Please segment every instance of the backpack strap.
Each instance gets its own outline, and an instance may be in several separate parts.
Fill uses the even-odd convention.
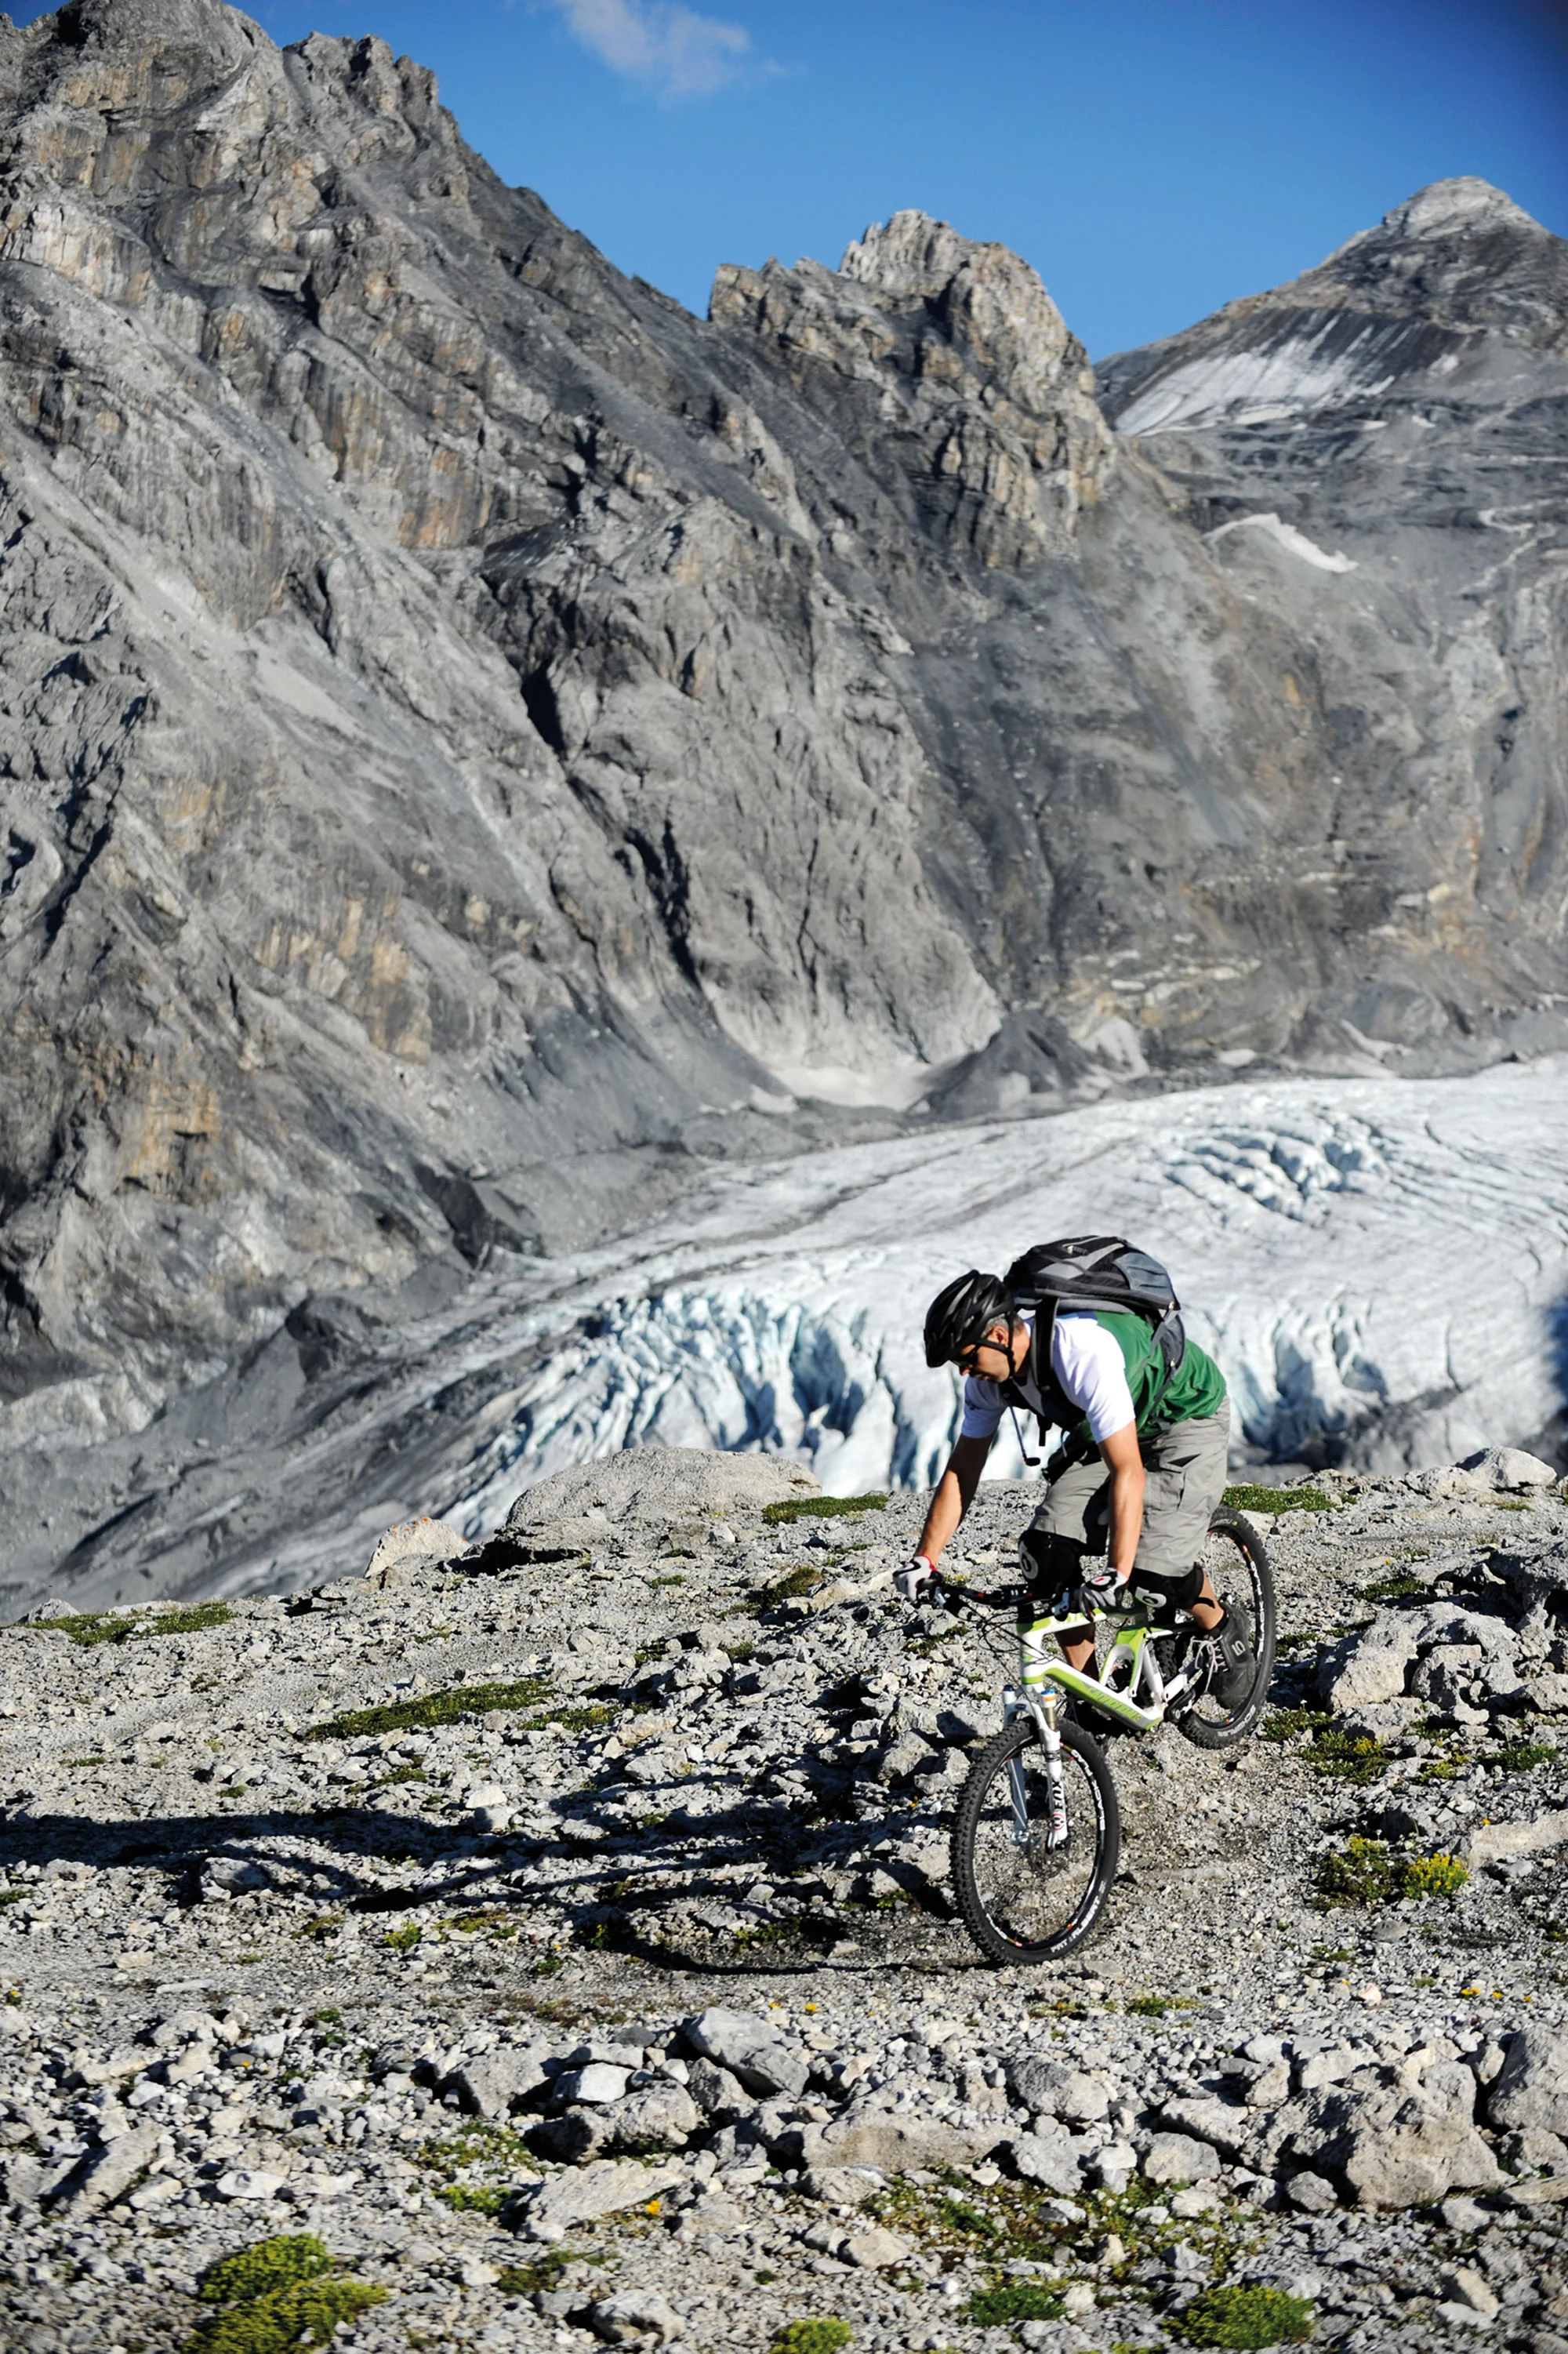
[[[1018,1381],[1012,1379],[1001,1386],[1001,1396],[1012,1409],[1036,1414],[1042,1447],[1051,1426],[1068,1432],[1082,1419],[1082,1411],[1069,1401],[1051,1368],[1051,1346],[1058,1303],[1043,1300],[1035,1310],[1028,1367],[1029,1376],[1042,1401],[1040,1411],[1026,1403]]]

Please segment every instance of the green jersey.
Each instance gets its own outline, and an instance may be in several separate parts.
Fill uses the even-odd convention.
[[[1139,1313],[1094,1310],[1094,1320],[1115,1339],[1122,1353],[1133,1403],[1136,1429],[1141,1434],[1153,1423],[1168,1424],[1213,1416],[1227,1395],[1224,1380],[1213,1360],[1189,1337],[1181,1366],[1168,1378],[1164,1359],[1148,1320]]]

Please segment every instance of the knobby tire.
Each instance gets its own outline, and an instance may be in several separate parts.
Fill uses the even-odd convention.
[[[1034,1798],[1044,1799],[1044,1755],[1033,1720],[1023,1714],[991,1739],[978,1755],[960,1795],[950,1838],[951,1879],[961,1917],[980,1951],[996,1964],[1033,1966],[1060,1959],[1084,1946],[1098,1926],[1118,1871],[1120,1833],[1119,1809],[1113,1776],[1097,1743],[1079,1724],[1061,1725],[1069,1823],[1068,1845],[1053,1856],[1041,1846],[1046,1826],[1036,1822]],[[1008,1762],[1016,1756],[1033,1771],[1029,1818],[1035,1833],[1034,1850],[1008,1851],[1006,1820],[1012,1814]],[[1010,1891],[1001,1884],[1010,1863],[1015,1883]],[[1001,1848],[997,1838],[999,1808],[1003,1819]]]
[[[1275,1663],[1277,1635],[1276,1599],[1271,1570],[1264,1543],[1235,1511],[1223,1504],[1213,1513],[1204,1560],[1211,1560],[1216,1545],[1228,1549],[1236,1577],[1236,1590],[1245,1600],[1254,1618],[1255,1672],[1245,1699],[1226,1713],[1204,1697],[1175,1718],[1179,1731],[1196,1746],[1212,1751],[1234,1748],[1255,1734],[1265,1708]]]

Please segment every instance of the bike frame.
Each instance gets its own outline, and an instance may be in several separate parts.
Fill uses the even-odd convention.
[[[1064,1620],[1050,1617],[1019,1626],[1020,1681],[1002,1689],[1004,1725],[1025,1714],[1033,1718],[1042,1744],[1049,1794],[1048,1850],[1065,1843],[1068,1830],[1059,1722],[1060,1697],[1065,1693],[1108,1712],[1138,1731],[1151,1731],[1163,1722],[1170,1706],[1193,1686],[1197,1675],[1185,1670],[1166,1684],[1154,1652],[1153,1638],[1173,1630],[1145,1607],[1113,1616],[1094,1611]],[[1093,1637],[1097,1651],[1103,1632],[1111,1636],[1099,1676],[1073,1668],[1052,1649],[1065,1636]],[[1015,1844],[1026,1845],[1031,1838],[1022,1764],[1016,1758],[1009,1766]]]

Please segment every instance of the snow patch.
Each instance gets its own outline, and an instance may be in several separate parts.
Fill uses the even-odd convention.
[[[1224,420],[1240,424],[1273,422],[1351,398],[1363,398],[1388,389],[1393,376],[1373,373],[1387,340],[1383,321],[1372,321],[1349,345],[1343,344],[1343,314],[1328,313],[1315,333],[1305,336],[1293,334],[1266,349],[1217,352],[1191,359],[1146,386],[1117,419],[1118,432],[1132,435],[1175,429],[1192,430]]]
[[[1331,573],[1343,574],[1357,568],[1356,561],[1338,553],[1326,552],[1291,525],[1283,522],[1277,514],[1272,511],[1232,519],[1206,535],[1211,546],[1239,530],[1253,530],[1274,541],[1280,548],[1316,567]]]
[[[791,1099],[813,1099],[850,1107],[873,1106],[904,1110],[911,1108],[940,1075],[932,1066],[912,1057],[900,1057],[863,1068],[821,1062],[795,1065],[769,1065],[770,1071]]]

